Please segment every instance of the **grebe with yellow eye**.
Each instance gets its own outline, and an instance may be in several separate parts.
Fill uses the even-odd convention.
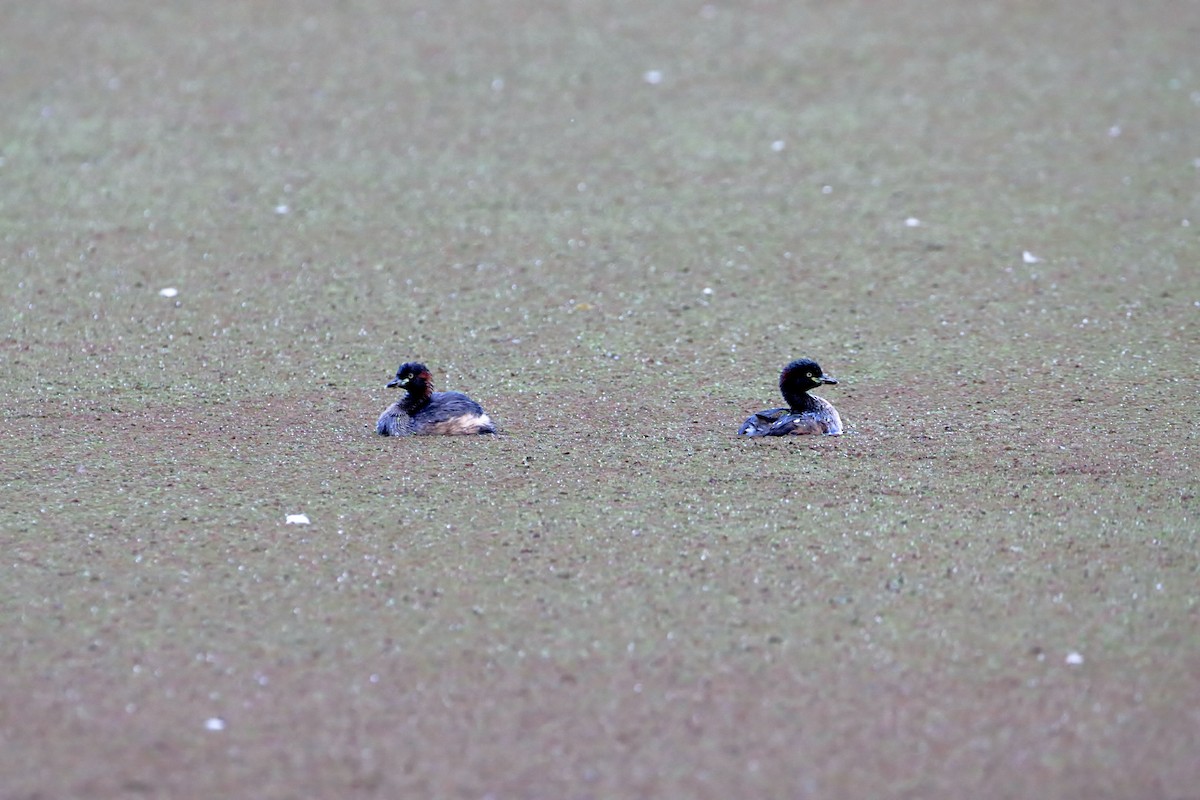
[[[820,397],[808,394],[809,390],[825,385],[836,385],[838,381],[826,375],[817,363],[810,359],[800,359],[791,362],[782,369],[778,386],[789,407],[764,410],[751,415],[739,429],[738,434],[752,437],[814,434],[839,435],[843,432],[839,414],[832,404]]]
[[[387,384],[387,388],[405,388],[406,395],[386,409],[377,421],[376,432],[385,436],[487,434],[496,433],[495,426],[479,404],[461,392],[435,392],[429,369],[423,363],[409,362],[400,365],[393,380]]]

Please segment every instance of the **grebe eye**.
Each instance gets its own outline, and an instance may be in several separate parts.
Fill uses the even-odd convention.
[[[813,373],[810,372],[805,375],[810,379],[814,378],[814,377]]]

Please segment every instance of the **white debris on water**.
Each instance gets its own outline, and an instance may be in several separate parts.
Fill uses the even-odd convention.
[[[771,149],[775,152],[780,152],[784,150],[786,146],[785,140],[774,140],[771,145]]]
[[[918,227],[922,225],[921,220],[915,217],[907,217],[904,222],[905,226],[910,227]]]
[[[1068,653],[1065,659],[1066,665],[1077,666],[1083,664],[1084,660],[1083,656],[1077,652],[1073,651]]]
[[[286,520],[285,524],[305,525],[310,524],[310,520],[307,514],[290,514],[286,515]]]
[[[160,296],[167,298],[172,298],[177,296],[178,292],[177,288],[173,287],[166,287],[159,291]]]
[[[226,722],[221,718],[217,717],[213,717],[206,720],[204,724],[207,731],[223,731],[226,727]]]
[[[1027,264],[1031,264],[1040,263],[1042,259],[1029,251],[1023,251],[1023,262]]]
[[[278,215],[285,215],[289,213],[290,209],[287,204],[281,204],[274,207],[274,212]]]
[[[653,85],[657,85],[661,83],[663,79],[663,73],[659,70],[649,70],[643,73],[643,80],[648,84]]]

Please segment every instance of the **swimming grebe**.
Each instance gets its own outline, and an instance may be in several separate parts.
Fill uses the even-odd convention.
[[[824,374],[822,369],[815,361],[808,359],[798,359],[786,365],[781,372],[779,386],[788,407],[771,409],[758,412],[749,417],[739,429],[738,434],[752,437],[814,434],[839,435],[843,432],[840,416],[832,404],[820,397],[808,394],[809,390],[826,384],[835,386],[838,381]]]
[[[461,392],[434,392],[430,372],[423,363],[409,362],[400,365],[394,379],[387,384],[387,388],[404,388],[407,394],[387,408],[379,418],[376,428],[378,434],[388,436],[487,434],[496,433],[495,426],[479,404]]]

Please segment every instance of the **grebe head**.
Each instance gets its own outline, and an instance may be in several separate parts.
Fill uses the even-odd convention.
[[[387,388],[404,388],[412,392],[432,385],[430,372],[424,364],[416,362],[407,362],[400,365],[393,380],[387,384]]]

